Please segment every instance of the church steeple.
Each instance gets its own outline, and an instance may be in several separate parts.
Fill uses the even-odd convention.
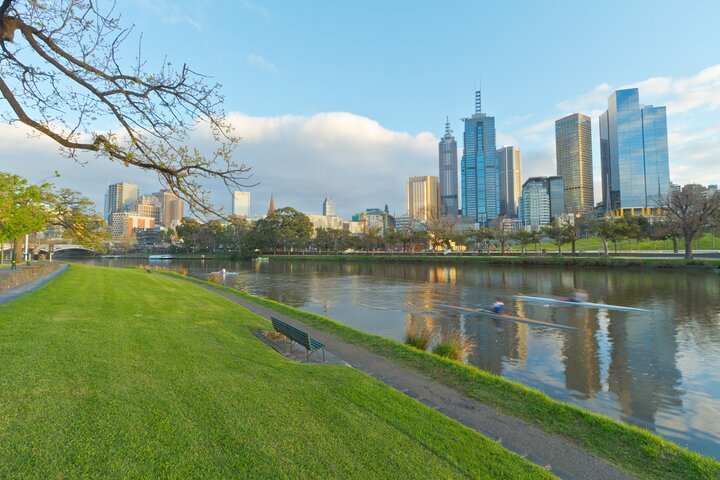
[[[267,214],[267,216],[269,216],[273,213],[275,212],[274,200],[273,193],[271,193],[271,197],[269,207]]]

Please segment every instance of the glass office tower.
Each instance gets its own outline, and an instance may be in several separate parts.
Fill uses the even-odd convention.
[[[565,213],[583,214],[591,212],[594,207],[591,120],[588,116],[576,113],[555,121],[557,175],[563,178],[564,190]]]
[[[608,99],[608,110],[600,116],[600,135],[603,200],[606,212],[630,209],[640,209],[657,207],[660,199],[668,194],[670,188],[666,112],[665,107],[642,106],[639,103],[639,89],[629,89],[615,91]]]
[[[458,193],[457,162],[457,143],[452,133],[449,122],[446,118],[445,134],[439,143],[439,170],[440,208],[440,214],[445,217],[456,218],[459,210]]]
[[[495,119],[481,112],[481,98],[479,90],[476,94],[475,114],[471,117],[463,119],[465,124],[464,139],[464,149],[461,164],[462,190],[462,206],[463,216],[485,225],[498,216],[500,208],[498,160],[496,146]]]

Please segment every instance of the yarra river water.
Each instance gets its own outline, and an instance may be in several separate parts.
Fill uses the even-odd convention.
[[[692,450],[720,459],[720,273],[681,271],[638,271],[619,269],[567,269],[477,265],[429,264],[294,261],[246,262],[181,260],[161,262],[170,268],[185,267],[191,276],[203,277],[222,268],[234,273],[224,278],[227,285],[335,319],[354,328],[403,342],[408,322],[430,322],[437,331],[462,329],[476,345],[467,362],[480,368],[540,390],[551,397],[646,428]],[[527,303],[513,298],[514,294],[567,296],[576,287],[589,291],[589,301],[650,309],[648,314]],[[575,327],[573,331],[489,319],[438,307],[439,303],[473,308],[489,306],[497,297],[503,299],[510,314]],[[103,260],[104,264],[122,265],[130,260]]]

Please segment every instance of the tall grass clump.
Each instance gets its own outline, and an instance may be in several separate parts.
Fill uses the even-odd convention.
[[[475,346],[468,336],[463,333],[459,330],[454,330],[450,331],[443,331],[438,342],[432,350],[435,354],[455,360],[459,362],[463,362],[467,356],[471,353]]]
[[[406,326],[406,344],[421,350],[427,350],[428,347],[434,335],[434,326],[432,320],[413,317],[408,319]]]
[[[215,284],[222,285],[223,283],[223,278],[221,274],[219,273],[213,272],[208,275],[207,280],[208,281]]]

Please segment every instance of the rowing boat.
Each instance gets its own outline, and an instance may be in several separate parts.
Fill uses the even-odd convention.
[[[531,302],[552,303],[590,308],[602,308],[610,310],[641,312],[650,312],[650,310],[639,308],[614,305],[601,303],[583,302],[579,302],[556,298],[548,297],[540,297],[517,295],[514,298]]]
[[[447,308],[473,314],[486,316],[487,317],[508,321],[523,323],[561,329],[574,330],[575,327],[566,326],[543,321],[495,313],[489,310],[481,309],[475,309],[464,307],[450,305],[438,304],[439,307]]]

